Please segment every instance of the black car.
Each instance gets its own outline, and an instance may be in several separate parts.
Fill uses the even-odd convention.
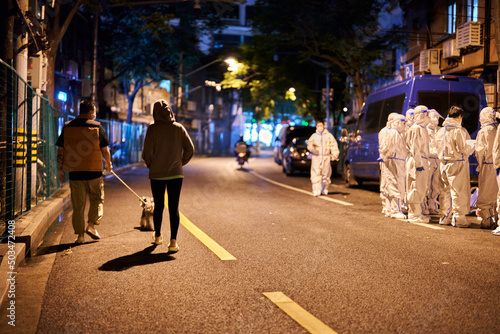
[[[280,133],[276,139],[274,145],[274,158],[275,162],[281,165],[283,158],[283,152],[286,148],[291,142],[295,138],[308,138],[316,131],[315,127],[305,126],[291,126],[287,125],[281,129]]]
[[[282,162],[283,172],[287,175],[292,175],[294,171],[302,171],[309,172],[311,167],[311,162],[310,153],[307,149],[307,142],[310,137],[297,137],[292,139],[288,146],[284,149],[283,154],[283,158]]]

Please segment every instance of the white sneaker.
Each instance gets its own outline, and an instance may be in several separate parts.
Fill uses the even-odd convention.
[[[322,193],[321,191],[322,195],[328,195],[329,194],[328,189],[327,190],[326,188],[322,189]]]
[[[319,197],[321,193],[319,192],[321,191],[315,191],[317,190],[313,191],[313,196],[318,197]]]
[[[500,236],[500,224],[496,229],[492,231],[493,236],[494,235],[496,235]]]
[[[153,232],[152,239],[153,239],[153,243],[156,245],[161,245],[163,242],[163,236],[161,235],[158,237],[157,238],[155,232]]]
[[[88,228],[87,226],[86,232],[91,238],[95,240],[100,239],[101,239],[101,237],[97,230],[95,229],[94,224],[89,223]]]

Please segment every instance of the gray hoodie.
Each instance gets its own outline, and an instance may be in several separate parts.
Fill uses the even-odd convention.
[[[182,167],[188,163],[194,154],[194,146],[185,128],[179,123],[175,122],[175,118],[173,113],[166,100],[161,99],[154,102],[153,113],[154,123],[148,127],[145,139],[142,157],[149,169],[149,178],[152,179],[179,176],[183,175]]]

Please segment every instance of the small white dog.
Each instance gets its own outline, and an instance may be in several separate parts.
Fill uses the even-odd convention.
[[[140,230],[143,231],[154,231],[153,217],[154,207],[154,201],[152,197],[148,197],[144,196],[143,201],[142,200],[140,205],[143,209],[141,217],[140,226]]]

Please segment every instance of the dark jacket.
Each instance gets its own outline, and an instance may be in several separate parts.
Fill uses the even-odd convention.
[[[188,163],[194,154],[194,146],[185,128],[179,123],[175,122],[174,114],[166,101],[161,99],[156,101],[154,105],[153,112],[154,123],[149,126],[146,134],[142,157],[149,169],[149,178],[152,179],[183,175],[182,167]]]

